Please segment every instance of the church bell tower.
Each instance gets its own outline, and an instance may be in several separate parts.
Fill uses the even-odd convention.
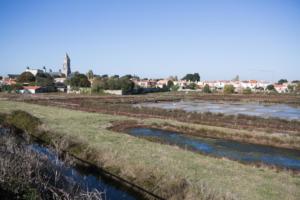
[[[66,54],[64,60],[63,66],[63,70],[62,71],[64,75],[65,73],[66,78],[67,76],[68,78],[71,73],[70,59],[67,53]]]

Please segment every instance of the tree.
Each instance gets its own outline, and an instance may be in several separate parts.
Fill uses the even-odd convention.
[[[86,75],[78,73],[74,73],[76,74],[70,79],[70,85],[73,87],[90,87],[91,84]]]
[[[104,81],[99,77],[96,77],[93,81],[92,88],[92,92],[95,93],[101,93],[104,89],[104,83],[103,85]]]
[[[248,88],[243,89],[243,94],[251,94],[252,92],[251,88],[247,87]]]
[[[30,83],[35,82],[35,76],[30,72],[24,72],[17,78],[17,82],[20,83]]]
[[[208,84],[205,84],[204,89],[203,87],[203,92],[206,93],[211,93],[211,92],[210,88]]]
[[[299,82],[295,88],[295,91],[296,93],[300,93],[300,84]]]
[[[197,84],[193,82],[191,83],[187,86],[187,89],[195,90],[197,88]]]
[[[224,88],[224,93],[226,94],[230,94],[234,93],[235,89],[233,85],[229,84],[230,85],[225,85]]]
[[[53,86],[54,84],[54,80],[52,76],[50,74],[46,73],[38,73],[36,76],[36,85],[41,86]]]
[[[120,82],[122,93],[123,94],[128,94],[132,93],[134,86],[134,82],[132,81],[128,78],[121,78],[120,80],[121,84]]]
[[[94,79],[92,87],[92,92],[99,93],[104,90],[108,89],[107,78],[102,78],[98,77]]]
[[[294,85],[290,85],[290,84],[286,87],[288,87],[288,91],[291,92],[293,92],[295,88],[295,86]]]
[[[282,85],[283,83],[287,83],[288,82],[287,79],[280,79],[278,82],[278,84]]]
[[[174,85],[170,88],[172,92],[173,91],[178,91],[180,87],[177,83],[176,85]]]
[[[130,74],[128,74],[123,76],[120,78],[125,78],[130,79],[134,77]]]
[[[92,89],[93,92],[100,92],[103,90],[122,90],[123,95],[124,94],[128,94],[132,93],[133,90],[135,85],[134,86],[134,82],[130,80],[131,79],[127,76],[123,76],[122,78],[119,78],[115,76],[112,76],[108,78],[103,78],[99,77],[95,78],[93,82]]]
[[[271,84],[269,85],[265,88],[269,91],[274,91],[275,89],[274,85]]]
[[[170,88],[174,86],[174,82],[172,80],[168,80],[167,85],[168,88]]]
[[[119,81],[119,78],[111,77],[107,80],[108,89],[113,90],[119,90],[121,89],[121,85]]]
[[[187,80],[188,81],[195,82],[200,81],[200,75],[197,73],[193,73],[195,74],[188,74],[181,79],[183,80]]]
[[[86,77],[90,80],[92,80],[94,78],[94,74],[92,70],[89,70],[86,75],[88,76]]]

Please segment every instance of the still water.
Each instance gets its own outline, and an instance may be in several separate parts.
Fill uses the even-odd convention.
[[[154,107],[166,109],[180,109],[184,110],[188,112],[204,112],[221,113],[229,115],[233,115],[240,114],[258,116],[267,118],[270,117],[274,117],[291,120],[300,120],[300,107],[293,107],[289,105],[285,104],[272,104],[248,103],[226,102],[220,102],[198,101],[180,101],[178,102],[169,102],[147,103],[143,103],[135,105],[137,107],[141,106],[146,107]]]
[[[170,144],[175,145],[191,150],[214,156],[221,157],[225,157],[247,163],[263,163],[269,165],[273,165],[290,169],[300,170],[300,151],[296,150],[292,150],[252,144],[246,143],[237,142],[228,140],[218,139],[199,137],[193,137],[174,132],[148,128],[133,128],[128,130],[128,133],[134,136],[145,137],[149,137],[158,139],[163,142]]]

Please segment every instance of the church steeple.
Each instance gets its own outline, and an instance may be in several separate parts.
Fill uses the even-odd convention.
[[[63,75],[64,73],[67,78],[71,73],[71,70],[70,59],[67,53],[65,55],[63,66]]]

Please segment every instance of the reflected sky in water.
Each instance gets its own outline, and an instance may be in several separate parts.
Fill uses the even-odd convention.
[[[177,145],[184,148],[219,157],[226,157],[231,159],[249,163],[261,162],[268,165],[274,165],[291,169],[295,169],[300,170],[300,151],[281,148],[277,148],[273,147],[237,142],[228,140],[207,138],[197,137],[193,137],[169,131],[165,131],[156,129],[142,128],[133,128],[128,131],[128,133],[135,136],[150,137],[160,139],[160,140],[169,144]]]
[[[193,101],[182,101],[178,102],[170,102],[148,103],[144,103],[135,105],[135,106],[154,107],[166,109],[181,109],[190,112],[206,112],[221,113],[231,115],[241,114],[257,116],[268,118],[269,117],[276,117],[284,119],[293,120],[300,120],[300,107],[293,107],[286,104],[271,104],[249,103],[223,102],[194,101]]]

